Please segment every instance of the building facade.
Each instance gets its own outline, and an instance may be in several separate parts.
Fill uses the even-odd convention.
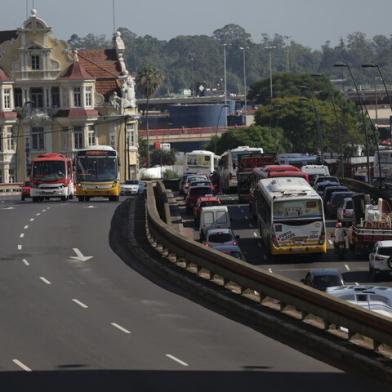
[[[136,107],[134,78],[129,74],[124,61],[125,46],[120,33],[116,33],[113,38],[113,47],[109,49],[71,50],[66,42],[55,39],[52,34],[51,29],[33,10],[30,17],[23,24],[20,29],[8,31],[0,31],[0,183],[19,182],[28,178],[31,161],[36,155],[46,152],[59,152],[71,157],[79,149],[96,145],[110,145],[118,151],[120,163],[120,180],[137,178],[139,165],[138,158],[138,113]]]

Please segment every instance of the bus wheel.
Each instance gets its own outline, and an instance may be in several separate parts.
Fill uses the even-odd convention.
[[[84,199],[84,201],[88,202],[89,200],[90,202],[90,197],[89,196],[85,196]]]
[[[110,196],[109,199],[111,201],[119,201],[119,196]]]
[[[61,201],[66,201],[67,200],[66,196],[61,196]]]
[[[73,198],[73,194],[70,194],[68,197],[69,200],[72,200]]]
[[[79,202],[83,202],[84,201],[84,197],[82,196],[78,196],[78,200]]]

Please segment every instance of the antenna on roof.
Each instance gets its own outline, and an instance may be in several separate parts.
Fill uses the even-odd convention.
[[[113,33],[117,32],[116,31],[116,26],[115,13],[116,15],[115,8],[115,0],[112,0],[112,5],[113,21]]]

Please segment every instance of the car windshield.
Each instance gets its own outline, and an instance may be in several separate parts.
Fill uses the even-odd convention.
[[[61,179],[65,177],[66,170],[64,161],[38,161],[33,163],[32,172],[32,176],[34,180],[48,181],[52,181]]]
[[[232,234],[231,233],[227,233],[221,232],[219,233],[213,233],[208,236],[208,242],[221,243],[223,243],[228,242],[233,240]]]
[[[215,206],[219,205],[219,202],[215,201],[204,201],[206,202],[202,202],[200,206],[201,207],[206,207]]]
[[[328,287],[339,286],[343,285],[340,279],[337,275],[322,275],[320,276],[315,276],[313,282],[314,280],[314,286],[317,288],[326,290],[325,289]]]
[[[381,255],[388,256],[392,256],[392,247],[380,247],[378,250],[378,254]]]

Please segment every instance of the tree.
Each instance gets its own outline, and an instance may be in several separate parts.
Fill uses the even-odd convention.
[[[137,88],[146,99],[146,121],[147,141],[147,145],[149,145],[149,127],[148,123],[149,103],[151,96],[155,93],[162,81],[162,75],[158,69],[151,65],[147,65],[136,75],[136,84]],[[149,151],[147,151],[147,166],[150,167],[150,162]]]
[[[205,147],[208,151],[216,151],[219,155],[228,150],[242,145],[246,145],[252,147],[262,147],[267,152],[283,152],[291,150],[291,145],[284,137],[283,129],[254,125],[240,130],[234,129],[230,129],[221,136],[219,137],[215,135]]]
[[[167,151],[159,149],[160,150],[153,150],[151,153],[151,165],[174,165],[176,159],[175,156],[175,151],[173,150]]]
[[[218,41],[221,45],[225,44],[239,46],[248,45],[251,41],[251,34],[247,33],[245,29],[238,25],[234,24],[227,24],[222,28],[218,29],[213,32],[213,38]]]

